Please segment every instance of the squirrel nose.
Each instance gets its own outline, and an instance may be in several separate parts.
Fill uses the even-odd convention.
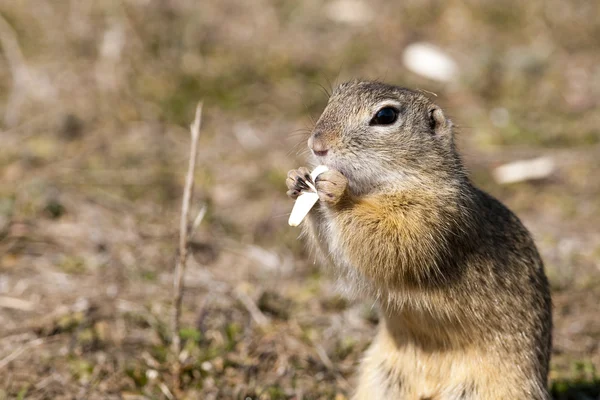
[[[324,142],[321,138],[315,137],[318,135],[314,135],[309,138],[308,143],[309,148],[311,149],[316,156],[322,156],[320,157],[326,156],[329,150]]]

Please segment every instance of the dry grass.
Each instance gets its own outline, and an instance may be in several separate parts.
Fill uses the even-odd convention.
[[[312,122],[326,101],[331,85],[349,77],[375,78],[432,91],[461,128],[460,143],[475,180],[515,210],[536,237],[554,288],[555,342],[551,379],[556,399],[584,399],[599,396],[600,328],[596,310],[600,289],[600,184],[594,173],[600,166],[600,69],[598,9],[594,1],[375,1],[370,21],[333,22],[323,2],[150,0],[74,1],[23,0],[0,3],[0,398],[46,399],[169,398],[172,394],[169,318],[180,206],[189,146],[188,125],[198,98],[205,100],[191,216],[207,203],[207,213],[191,242],[182,315],[183,398],[343,399],[351,390],[355,365],[374,332],[377,317],[371,303],[349,302],[333,294],[332,283],[309,258],[286,220],[292,204],[285,198],[285,171],[304,164],[305,140]],[[450,84],[433,83],[410,73],[401,66],[403,48],[417,39],[441,45],[460,64],[461,78]],[[545,181],[498,187],[491,179],[490,169],[506,161],[548,155],[557,163],[557,173]]]
[[[181,359],[182,343],[180,335],[181,325],[182,302],[185,289],[185,274],[191,242],[195,232],[202,221],[206,213],[206,206],[202,207],[195,218],[191,221],[189,212],[194,188],[194,178],[197,159],[198,142],[200,134],[202,103],[197,106],[194,120],[190,127],[191,138],[189,162],[185,182],[181,212],[179,236],[179,255],[174,272],[173,295],[171,330],[171,338],[174,358],[173,362],[174,366],[173,370],[174,378],[173,386],[178,394],[181,389],[181,384],[182,364]]]

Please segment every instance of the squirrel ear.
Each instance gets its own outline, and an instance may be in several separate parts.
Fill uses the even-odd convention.
[[[439,107],[435,106],[429,110],[430,126],[433,132],[437,136],[452,136],[452,122],[446,118],[442,110]]]

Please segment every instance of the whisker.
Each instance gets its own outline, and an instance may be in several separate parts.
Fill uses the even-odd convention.
[[[310,155],[310,150],[308,148],[304,148],[304,149],[297,151],[296,154],[298,156],[306,156]]]
[[[310,131],[305,129],[301,129],[288,133],[289,138],[290,137],[305,136],[307,137],[310,136]]]
[[[337,74],[335,78],[334,83],[335,87],[337,87],[340,83],[339,81],[342,69],[343,69],[343,65],[344,61],[343,60],[340,64]],[[332,93],[334,90],[335,89],[332,89]]]

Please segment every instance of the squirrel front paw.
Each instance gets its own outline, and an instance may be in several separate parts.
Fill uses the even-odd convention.
[[[311,190],[307,182],[314,186],[310,172],[306,167],[300,167],[300,168],[289,171],[287,175],[286,184],[288,188],[287,195],[294,200],[299,196],[302,191],[306,191]]]
[[[348,185],[348,179],[337,170],[329,170],[322,173],[317,177],[315,185],[320,201],[332,205],[337,204],[345,193]]]

